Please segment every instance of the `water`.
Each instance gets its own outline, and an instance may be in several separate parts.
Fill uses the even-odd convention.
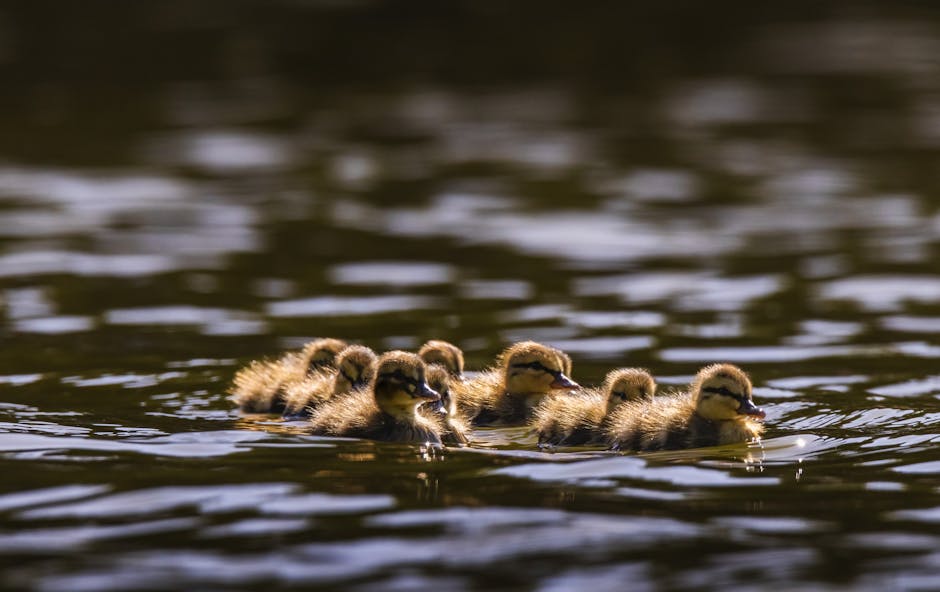
[[[917,2],[759,7],[746,3],[584,7],[571,14],[541,4],[419,3],[407,7],[365,2],[116,3],[103,0],[80,8],[20,2],[0,10],[0,226],[0,586],[39,591],[304,588],[357,590],[574,589],[932,589],[940,572],[940,459],[934,451],[940,436],[940,276],[936,264],[940,238],[940,11]],[[596,383],[615,365],[648,366],[665,387],[682,386],[705,363],[730,360],[750,371],[769,429],[761,444],[629,456],[584,448],[541,453],[525,429],[480,429],[469,449],[432,448],[310,436],[301,423],[235,412],[223,392],[238,366],[319,336],[337,336],[379,349],[416,347],[431,337],[463,346],[470,370],[483,369],[508,342],[533,338],[568,350],[579,382]]]

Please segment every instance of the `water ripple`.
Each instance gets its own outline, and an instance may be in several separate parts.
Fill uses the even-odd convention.
[[[16,433],[0,433],[0,451],[5,453],[31,451],[52,452],[65,450],[72,451],[100,451],[116,453],[126,453],[130,452],[156,456],[191,458],[200,458],[230,455],[247,451],[238,443],[264,438],[264,434],[257,433],[246,437],[244,432],[229,433],[230,439],[226,441],[213,441],[209,438],[203,439],[186,434],[174,435],[143,440],[134,442],[129,440],[114,441],[72,437]],[[43,431],[86,434],[91,431],[85,428],[62,429],[46,428]]]
[[[757,485],[774,485],[779,483],[779,479],[772,477],[733,476],[729,472],[692,466],[652,466],[642,459],[629,457],[613,457],[601,459],[566,463],[534,463],[511,466],[492,470],[492,474],[542,481],[557,481],[567,483],[578,483],[587,479],[612,478],[669,483],[673,485],[687,487],[711,487]]]
[[[12,533],[0,533],[0,552],[13,553],[34,553],[44,555],[54,552],[77,551],[94,542],[188,530],[195,528],[200,522],[196,519],[181,518],[177,519],[143,521],[131,524],[107,526],[83,526],[41,529],[25,529]]]
[[[383,314],[435,308],[438,300],[428,297],[405,295],[390,296],[344,297],[324,296],[304,299],[280,301],[271,303],[267,306],[267,313],[273,317],[291,318],[297,317],[351,316]]]
[[[0,496],[0,511],[9,511],[27,507],[72,500],[101,494],[109,490],[109,486],[99,485],[67,485],[35,490],[28,490]]]

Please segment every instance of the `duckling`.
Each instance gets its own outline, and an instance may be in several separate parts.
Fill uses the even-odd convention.
[[[443,444],[451,445],[465,445],[469,443],[470,429],[468,423],[459,411],[455,396],[450,387],[451,377],[447,369],[437,364],[429,364],[427,368],[427,382],[432,389],[440,394],[440,405],[432,408],[437,415],[437,420],[441,423]]]
[[[522,425],[530,418],[532,411],[553,389],[572,390],[581,388],[564,373],[565,362],[558,350],[535,342],[527,341],[511,345],[496,359],[500,367],[488,370],[472,380],[452,384],[452,390],[457,394],[457,402],[464,415],[472,419],[474,425]]]
[[[608,423],[607,436],[608,442],[613,449],[638,451],[669,450],[720,445],[750,441],[759,438],[764,428],[760,421],[765,417],[764,411],[753,404],[751,379],[739,368],[730,364],[714,364],[701,369],[687,392],[670,396],[621,404],[613,413]]]
[[[419,349],[418,354],[425,362],[429,368],[433,365],[437,365],[445,369],[452,380],[463,380],[464,359],[462,351],[457,346],[442,340],[429,340]],[[441,400],[428,406],[441,415],[447,414],[444,404],[444,396]],[[452,396],[447,399],[453,400]]]
[[[419,349],[418,354],[427,364],[438,364],[448,371],[451,377],[456,378],[462,378],[464,367],[464,359],[463,352],[456,346],[448,342],[441,340],[429,340]]]
[[[306,376],[334,366],[336,354],[347,345],[340,339],[324,338],[308,342],[300,352],[290,352],[275,360],[263,360],[251,362],[248,367],[240,369],[236,374],[229,390],[232,399],[243,411],[255,413],[279,413],[284,411],[284,385],[302,379]]]
[[[302,380],[284,384],[284,416],[292,418],[308,417],[313,409],[332,397],[348,392],[363,389],[374,379],[376,355],[370,348],[360,345],[351,345],[342,350],[336,359],[336,372],[321,371],[307,377]]]
[[[417,412],[419,406],[429,401],[439,400],[440,395],[429,387],[426,380],[427,369],[424,362],[417,355],[401,351],[391,351],[380,356],[377,361],[376,375],[368,390],[348,393],[333,398],[315,410],[310,419],[313,433],[324,435],[354,437],[387,441],[441,444],[441,429],[438,423]]]
[[[575,396],[555,394],[547,398],[536,408],[531,425],[538,433],[539,445],[570,446],[603,443],[605,430],[614,410],[626,401],[651,400],[657,385],[647,370],[636,368],[621,368],[608,373],[601,389],[589,389]]]

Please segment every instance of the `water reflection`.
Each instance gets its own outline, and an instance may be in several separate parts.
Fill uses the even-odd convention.
[[[932,588],[938,572],[935,444],[938,437],[940,282],[934,257],[940,236],[935,150],[940,143],[940,14],[922,3],[855,3],[810,11],[798,5],[758,9],[736,0],[723,11],[697,6],[615,5],[568,14],[553,6],[424,3],[393,13],[380,3],[267,2],[238,1],[225,6],[171,2],[49,11],[29,3],[0,6],[0,70],[17,90],[0,98],[0,331],[0,464],[8,477],[0,493],[0,580],[6,587],[48,590],[253,587],[341,587],[359,590],[624,587],[640,589],[774,586],[813,589]],[[768,435],[761,445],[625,456],[587,448],[541,452],[526,429],[479,429],[469,450],[442,450],[310,436],[303,423],[235,413],[223,392],[236,366],[327,334],[379,348],[414,348],[432,336],[460,343],[472,372],[485,368],[508,341],[534,337],[571,352],[579,382],[598,383],[611,366],[649,366],[662,384],[680,387],[705,363],[728,360],[745,366],[767,411]]]

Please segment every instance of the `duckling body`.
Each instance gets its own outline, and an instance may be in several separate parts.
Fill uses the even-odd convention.
[[[612,412],[607,429],[607,440],[613,449],[638,451],[669,450],[721,445],[744,442],[759,438],[764,428],[760,421],[765,413],[753,404],[751,382],[745,373],[735,366],[728,364],[715,364],[701,369],[687,392],[645,401],[627,402]]]
[[[374,379],[376,355],[370,348],[359,345],[351,345],[342,350],[336,358],[336,369],[332,371],[320,371],[301,380],[284,384],[284,416],[293,418],[300,417],[309,417],[313,409],[335,396],[365,388]]]
[[[418,407],[426,402],[440,399],[440,395],[429,387],[426,380],[426,365],[417,355],[394,350],[378,357],[375,377],[367,390],[348,393],[333,398],[314,410],[309,421],[314,434],[362,438],[386,441],[441,444],[441,427],[438,422],[418,412]]]
[[[289,372],[284,366],[284,360],[259,360],[253,361],[246,367],[240,369],[235,375],[229,391],[231,400],[237,404],[242,411],[253,413],[269,413],[274,412],[276,395],[285,377]]]
[[[506,349],[498,358],[499,368],[490,369],[473,379],[452,385],[452,391],[456,393],[458,406],[465,416],[471,418],[474,425],[523,425],[530,419],[534,408],[553,390],[572,390],[580,387],[563,372],[566,366],[564,354],[553,348],[533,342],[520,342]]]
[[[645,370],[634,368],[623,368],[609,372],[601,389],[589,389],[573,395],[557,394],[550,395],[536,410],[531,425],[538,433],[540,445],[571,446],[603,443],[608,422],[614,410],[625,402],[651,399],[656,389],[654,378]]]
[[[254,361],[237,372],[229,391],[232,400],[244,411],[254,413],[279,413],[284,411],[285,385],[302,380],[308,376],[314,376],[334,366],[337,353],[347,346],[341,339],[324,338],[308,342],[300,352],[290,352],[277,359]]]

